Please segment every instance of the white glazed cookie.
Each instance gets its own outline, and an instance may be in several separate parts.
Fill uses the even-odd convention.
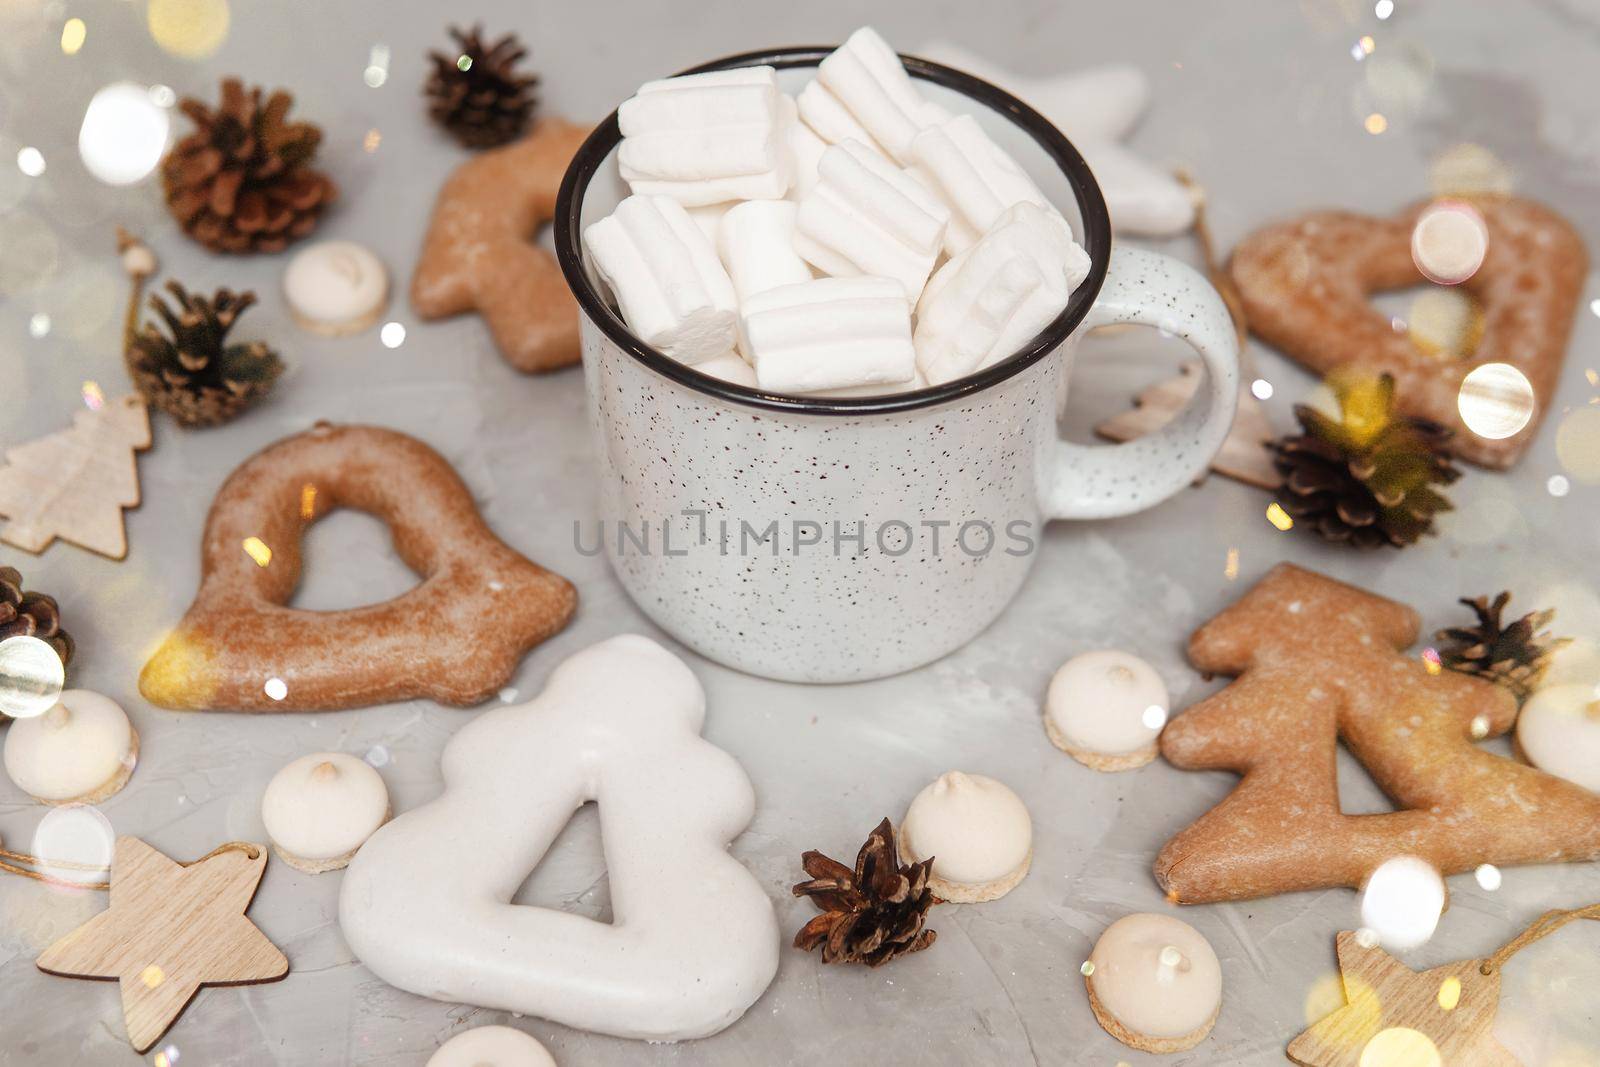
[[[507,1026],[489,1025],[467,1030],[450,1039],[429,1058],[425,1067],[556,1067],[556,1062],[542,1044],[528,1034]]]
[[[1222,984],[1220,964],[1207,939],[1187,923],[1167,915],[1143,913],[1124,916],[1106,929],[1096,944],[1083,971],[1091,1009],[1103,1028],[1125,1045],[1151,1053],[1169,1053],[1189,1049],[1208,1036],[1221,1006]]]
[[[269,782],[262,800],[262,818],[278,856],[294,868],[311,874],[344,868],[361,845],[389,818],[390,808],[386,786],[377,771],[360,759],[342,753],[316,753],[298,758],[281,769]]]
[[[315,243],[296,253],[285,270],[282,289],[296,323],[313,333],[333,337],[357,333],[375,324],[387,304],[389,288],[388,270],[373,252],[358,243],[334,240]]]
[[[1004,784],[985,776],[952,771],[941,776],[922,790],[912,802],[899,829],[899,847],[906,864],[933,857],[929,883],[935,895],[949,902],[971,903],[995,900],[1013,889],[1028,872],[1032,856],[1031,817],[1019,797]]]
[[[1045,704],[1044,723],[1051,742],[1080,762],[1100,771],[1123,771],[1149,763],[1158,752],[1158,738],[1168,716],[1169,693],[1160,675],[1143,659],[1121,651],[1105,650],[1084,653],[1066,661],[1051,680]]]
[[[4,744],[4,762],[7,774],[17,786],[45,804],[98,803],[115,794],[126,784],[137,762],[139,739],[123,709],[115,702],[95,692],[79,689],[63,691],[56,705],[41,715],[13,720]]]
[[[1593,687],[1584,683],[1546,687],[1534,693],[1523,708],[1517,721],[1516,736],[1518,749],[1533,766],[1595,792],[1600,792],[1600,701]]]
[[[451,738],[441,758],[445,790],[437,800],[403,814],[374,835],[353,859],[342,886],[339,923],[352,950],[378,977],[400,988],[433,998],[540,1016],[572,1027],[635,1039],[670,1041],[713,1035],[740,1018],[771,982],[778,964],[779,933],[772,903],[756,880],[726,849],[753,817],[755,798],[749,779],[732,757],[699,737],[705,713],[704,692],[686,664],[651,640],[628,634],[593,645],[560,663],[535,701],[485,711]],[[610,882],[613,922],[606,924],[553,909],[511,904],[511,899],[580,805],[596,801]]]

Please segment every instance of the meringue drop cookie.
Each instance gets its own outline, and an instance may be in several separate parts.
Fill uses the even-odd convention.
[[[1102,933],[1082,971],[1091,1008],[1099,1024],[1120,1042],[1138,1050],[1161,1055],[1193,1048],[1209,1034],[1220,1012],[1222,992],[1221,966],[1209,942],[1194,927],[1168,915],[1139,913],[1118,919]]]
[[[1542,688],[1533,694],[1521,711],[1516,728],[1517,748],[1527,761],[1539,769],[1600,794],[1600,702],[1592,686],[1585,684],[1568,684]]]
[[[392,814],[386,787],[377,771],[360,759],[342,753],[316,753],[296,759],[281,769],[270,781],[262,799],[262,817],[276,852],[285,863],[305,873],[321,873],[346,867],[357,850]]]
[[[357,333],[375,324],[380,317],[388,301],[389,277],[386,267],[368,248],[350,241],[325,241],[308,246],[294,255],[284,272],[283,291],[292,315],[298,325],[321,336],[336,337]]]
[[[120,791],[130,778],[138,759],[139,739],[124,710],[111,699],[89,690],[64,690],[56,704],[42,715],[12,721],[4,744],[4,763],[7,774],[19,788],[46,804],[99,803]]]
[[[1052,743],[1081,763],[1099,771],[1123,771],[1145,765],[1157,756],[1159,736],[1167,718],[1170,698],[1161,676],[1142,658],[1117,650],[1100,650],[1075,656],[1060,667],[1049,685],[1044,712],[1044,726]]]
[[[777,973],[780,936],[774,908],[762,885],[726,848],[754,816],[755,796],[748,776],[730,755],[701,738],[706,696],[694,674],[673,654],[645,637],[628,634],[595,644],[560,663],[536,700],[485,711],[456,733],[442,752],[443,794],[387,824],[362,847],[343,878],[339,916],[344,937],[357,957],[382,980],[421,996],[534,1015],[577,1028],[639,1040],[672,1041],[709,1036],[738,1021]],[[511,903],[515,894],[578,808],[596,802],[610,883],[613,923],[598,922],[559,910]]]
[[[528,1034],[508,1026],[488,1025],[467,1030],[450,1039],[429,1058],[425,1067],[556,1067],[556,1062],[542,1044]]]
[[[923,789],[912,802],[899,828],[899,846],[906,863],[913,864],[930,857],[934,858],[929,883],[937,897],[954,903],[976,903],[998,899],[1020,883],[1032,863],[1032,821],[1021,799],[1004,784],[985,776],[954,771],[943,775]]]

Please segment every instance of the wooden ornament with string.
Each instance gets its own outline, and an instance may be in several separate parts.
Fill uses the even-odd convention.
[[[1421,972],[1412,971],[1377,947],[1363,944],[1360,935],[1347,931],[1337,934],[1336,949],[1346,1004],[1295,1038],[1286,1051],[1289,1059],[1302,1067],[1359,1067],[1371,1063],[1437,1063],[1457,1067],[1520,1067],[1520,1062],[1492,1036],[1500,994],[1500,971],[1513,954],[1577,919],[1600,919],[1600,903],[1577,909],[1549,911],[1487,959],[1455,962]]]
[[[110,907],[47,948],[35,962],[41,970],[58,976],[118,981],[129,1039],[136,1051],[143,1053],[159,1039],[203,985],[242,985],[277,980],[288,974],[288,960],[245,915],[268,862],[264,845],[230,841],[190,864],[179,864],[135,837],[118,837],[108,883],[89,884],[88,888],[109,888]],[[3,868],[54,884],[85,886],[0,861]],[[0,855],[39,866],[38,858],[0,850]],[[50,864],[78,870],[79,864]]]
[[[1204,192],[1186,172],[1179,171],[1178,178],[1189,189],[1195,201],[1194,231],[1202,252],[1206,274],[1226,305],[1238,335],[1242,373],[1237,413],[1232,428],[1209,467],[1217,473],[1263,489],[1276,489],[1282,482],[1267,446],[1276,437],[1265,411],[1250,388],[1255,376],[1248,367],[1245,349],[1248,327],[1243,304],[1230,277],[1218,264],[1206,216]],[[1162,381],[1137,395],[1134,407],[1099,423],[1094,430],[1101,436],[1114,441],[1126,441],[1145,436],[1163,427],[1187,406],[1201,382],[1199,361],[1183,362],[1179,376]]]

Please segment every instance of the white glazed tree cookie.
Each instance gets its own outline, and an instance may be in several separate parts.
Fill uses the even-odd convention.
[[[713,1035],[737,1020],[765,989],[777,971],[779,934],[773,906],[754,877],[725,848],[753,817],[755,796],[747,775],[729,755],[699,737],[705,710],[704,692],[680,659],[646,638],[627,634],[589,647],[560,664],[537,700],[487,711],[458,732],[442,753],[443,795],[394,819],[366,842],[348,869],[342,889],[339,920],[349,946],[374,973],[396,986],[425,996],[538,1016],[578,1028],[629,1038],[668,1041]],[[588,800],[597,802],[611,889],[613,922],[609,925],[568,913],[509,902],[575,811]]]

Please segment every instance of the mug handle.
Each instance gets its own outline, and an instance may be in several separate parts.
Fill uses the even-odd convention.
[[[1189,405],[1165,426],[1146,436],[1115,445],[1086,446],[1063,440],[1056,441],[1043,490],[1042,509],[1049,518],[1072,519],[1106,518],[1130,514],[1160,503],[1194,481],[1218,452],[1231,427],[1238,404],[1238,338],[1221,297],[1201,274],[1173,257],[1129,247],[1114,247],[1105,282],[1085,321],[1084,329],[1113,324],[1137,324],[1156,327],[1181,338],[1201,357],[1206,374]]]

